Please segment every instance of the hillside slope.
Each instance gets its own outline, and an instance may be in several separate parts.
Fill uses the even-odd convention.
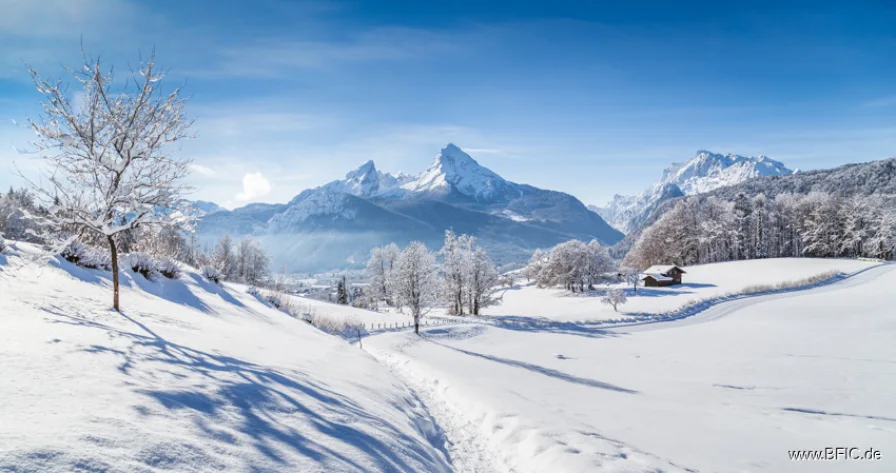
[[[32,247],[20,244],[13,255],[0,256],[0,420],[0,472],[260,472],[283,471],[322,472],[444,472],[452,470],[442,450],[442,436],[412,393],[364,352],[272,308],[234,286],[214,286],[192,271],[179,279],[150,282],[127,271],[123,272],[122,314],[109,311],[111,293],[107,272],[81,269],[61,260],[37,261]]]

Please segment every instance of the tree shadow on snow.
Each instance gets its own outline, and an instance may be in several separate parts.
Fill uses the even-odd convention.
[[[640,392],[593,379],[580,377],[534,364],[470,351],[454,347],[440,342],[424,333],[423,337],[433,343],[460,353],[519,368],[572,383],[618,392],[629,394],[637,394]]]
[[[607,325],[605,321],[597,321],[593,323],[585,322],[568,322],[558,321],[542,317],[503,315],[491,315],[483,317],[491,324],[502,329],[526,332],[549,333],[564,335],[572,335],[592,338],[615,337],[621,335],[607,330]]]
[[[151,389],[152,383],[134,382],[134,391],[148,397],[154,405],[175,413],[189,413],[199,434],[212,441],[243,445],[247,442],[270,463],[289,469],[290,465],[283,452],[293,452],[335,471],[366,471],[369,467],[357,462],[355,454],[347,455],[328,447],[336,441],[346,444],[385,471],[413,473],[420,467],[409,463],[378,437],[352,426],[359,421],[371,425],[386,438],[397,439],[401,445],[400,452],[424,464],[440,464],[449,472],[443,436],[437,432],[428,435],[434,446],[443,452],[442,456],[434,455],[432,450],[424,448],[386,420],[370,414],[354,401],[325,387],[300,371],[283,372],[236,358],[200,350],[166,340],[140,321],[124,313],[119,314],[140,330],[130,331],[117,328],[98,321],[44,309],[58,318],[57,322],[107,331],[113,338],[130,340],[130,345],[125,350],[96,344],[86,348],[82,352],[121,358],[118,371],[141,380],[154,379],[161,373],[180,371],[178,378],[201,377],[190,389]],[[323,443],[311,439],[307,434],[308,424],[330,441]],[[269,471],[265,465],[254,464],[247,458],[248,471]],[[140,415],[151,416],[155,410],[144,406],[133,406]],[[285,422],[297,415],[307,422],[289,425]],[[322,404],[316,412],[304,405],[311,402]],[[159,368],[160,363],[170,368]],[[174,457],[173,462],[184,461]]]

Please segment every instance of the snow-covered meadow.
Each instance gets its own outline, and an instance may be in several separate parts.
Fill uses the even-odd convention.
[[[0,261],[0,472],[146,472],[375,471],[390,472],[451,471],[442,449],[443,438],[427,412],[411,392],[364,352],[270,306],[229,284],[215,285],[189,270],[178,280],[149,281],[128,271],[122,271],[122,314],[109,310],[110,273],[83,269],[54,258],[47,263],[34,261],[34,248],[21,243]]]
[[[596,297],[518,284],[483,316],[423,329],[422,337],[407,330],[369,334],[362,345],[321,332],[303,320],[275,308],[240,284],[213,285],[189,267],[179,280],[148,280],[127,270],[122,272],[122,314],[109,310],[109,272],[79,268],[57,258],[42,258],[34,246],[13,243],[0,260],[0,472],[88,472],[337,471],[522,473],[616,471],[892,471],[895,463],[887,447],[896,443],[896,403],[892,395],[896,369],[894,297],[896,266],[849,260],[784,259],[688,266],[683,287],[639,288],[620,311],[668,311],[691,299],[715,297],[758,284],[779,284],[833,271],[847,274],[814,288],[745,297],[709,306],[687,318],[658,322],[636,315],[637,324],[594,324],[620,316]],[[374,312],[293,296],[284,296],[305,315],[364,323],[408,323],[408,315]],[[830,446],[876,448],[883,453],[881,461],[793,462],[787,450],[820,449]]]
[[[624,319],[637,320],[639,316],[664,313],[676,310],[689,303],[716,298],[729,294],[736,294],[754,287],[795,282],[832,272],[850,274],[872,267],[878,263],[852,259],[792,258],[776,258],[772,259],[737,261],[684,267],[687,272],[683,277],[683,284],[663,287],[638,287],[636,291],[631,287],[623,284],[599,285],[594,292],[574,293],[557,288],[539,288],[523,279],[517,279],[518,285],[503,292],[500,305],[485,309],[484,313],[511,323],[519,317],[524,322],[531,319],[544,319],[567,322],[595,322]],[[600,296],[610,287],[624,288],[628,299],[616,313],[611,306],[600,303]]]
[[[560,326],[472,325],[427,330],[422,338],[403,333],[381,335],[367,340],[366,347],[418,392],[445,429],[458,456],[470,461],[462,471],[535,472],[650,471],[889,472],[896,468],[896,457],[889,451],[896,442],[896,398],[892,397],[896,372],[896,313],[892,309],[895,303],[896,266],[884,265],[815,289],[746,298],[724,303],[686,319],[596,331],[569,331]],[[787,451],[841,446],[882,451],[881,461],[790,461]]]

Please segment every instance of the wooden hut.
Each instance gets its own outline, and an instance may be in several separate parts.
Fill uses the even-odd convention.
[[[642,273],[642,280],[646,287],[655,287],[675,285],[682,283],[682,274],[686,273],[683,269],[674,265],[656,265],[650,267]]]

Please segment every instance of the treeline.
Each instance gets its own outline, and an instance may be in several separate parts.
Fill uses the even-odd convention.
[[[655,264],[671,263],[685,265],[770,257],[866,257],[893,259],[896,246],[896,197],[889,195],[856,195],[846,197],[824,192],[811,192],[804,195],[781,193],[770,199],[763,194],[750,198],[740,193],[732,200],[711,196],[694,196],[680,200],[656,222],[644,231],[624,260],[624,265],[642,269]]]
[[[578,240],[572,240],[559,244],[548,250],[536,250],[525,268],[524,273],[528,279],[536,281],[539,287],[561,286],[573,292],[583,292],[587,289],[594,289],[594,284],[616,278],[614,261],[609,254],[607,249],[594,240],[587,244]]]
[[[118,252],[126,256],[123,260],[124,266],[149,278],[157,274],[175,278],[179,276],[177,261],[199,268],[212,281],[230,280],[257,286],[267,285],[270,279],[270,257],[256,239],[248,236],[234,242],[226,233],[212,248],[200,248],[188,222],[175,226],[136,225],[112,235]],[[111,269],[111,256],[106,244],[105,236],[94,232],[79,231],[78,226],[68,224],[42,207],[29,189],[11,189],[0,197],[0,237],[44,245],[70,262],[89,268]]]
[[[481,309],[497,303],[492,290],[503,281],[485,250],[478,246],[475,237],[467,235],[457,235],[448,229],[441,251],[431,252],[422,242],[414,242],[403,250],[393,243],[373,249],[367,265],[367,274],[370,282],[365,295],[371,308],[377,308],[378,304],[399,308],[408,307],[416,322],[428,307],[435,304],[444,305],[450,314],[456,315],[471,314],[478,315]]]

